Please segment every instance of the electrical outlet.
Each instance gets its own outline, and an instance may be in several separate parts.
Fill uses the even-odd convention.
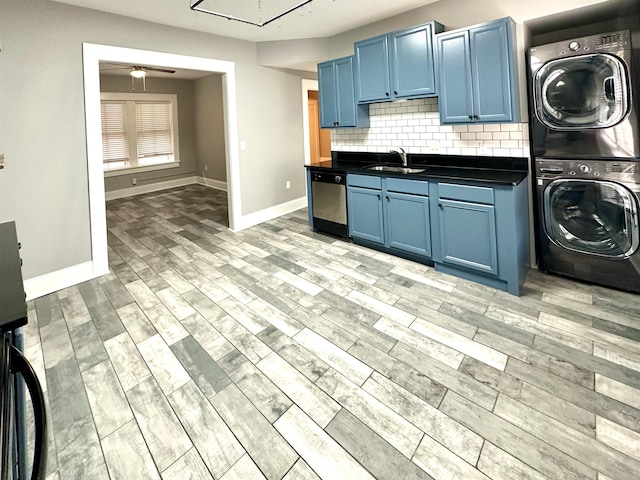
[[[431,141],[429,145],[429,147],[433,150],[439,150],[440,146],[439,142],[437,141]]]
[[[481,142],[479,147],[478,150],[478,154],[481,155],[487,155],[491,153],[491,151],[489,147],[488,148],[485,142]]]
[[[0,169],[3,169],[5,165],[5,156],[4,154],[0,154]]]
[[[287,188],[285,189],[290,189],[291,187],[291,183],[290,181],[286,181],[285,187]]]
[[[134,176],[134,178],[132,178],[132,184],[135,185],[137,184],[137,180]]]

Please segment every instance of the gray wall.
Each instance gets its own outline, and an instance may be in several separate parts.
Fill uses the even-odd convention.
[[[86,42],[234,61],[236,66],[238,125],[240,139],[247,142],[247,150],[240,152],[242,214],[246,215],[305,195],[300,76],[257,65],[256,44],[151,23],[45,0],[0,0],[0,40],[3,44],[0,57],[0,152],[6,154],[6,168],[0,171],[0,222],[14,219],[23,245],[24,277],[28,279],[89,261],[91,257],[82,61],[82,43]],[[292,189],[284,189],[286,179],[292,180]]]
[[[197,161],[197,175],[223,182],[227,182],[226,170],[225,141],[222,87],[222,75],[214,74],[194,80],[195,126],[195,137]]]
[[[146,82],[146,93],[176,94],[178,105],[178,120],[180,157],[181,167],[109,177],[105,177],[105,192],[133,187],[132,180],[135,176],[138,185],[142,186],[161,181],[168,181],[195,175],[197,158],[195,135],[195,124],[194,81],[188,80],[147,77]],[[131,87],[131,77],[122,75],[100,75],[100,92],[134,93],[142,93],[141,81],[137,81],[135,92]]]
[[[330,38],[329,53],[331,58],[335,58],[353,53],[353,42],[390,31],[407,27],[432,20],[438,21],[444,25],[446,30],[450,30],[465,27],[503,17],[511,16],[517,24],[527,20],[569,10],[591,4],[594,4],[602,0],[538,0],[534,1],[514,0],[441,0],[436,2],[390,18]]]

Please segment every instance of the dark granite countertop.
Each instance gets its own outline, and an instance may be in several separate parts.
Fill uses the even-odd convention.
[[[435,179],[456,180],[507,185],[517,185],[527,177],[528,169],[528,159],[515,157],[495,157],[409,154],[408,163],[409,167],[424,169],[421,173],[405,173],[375,171],[365,168],[374,165],[402,165],[397,154],[383,153],[351,152],[333,152],[332,154],[332,160],[306,166],[306,168],[313,169],[333,170],[343,172],[421,180]]]
[[[18,249],[15,226],[14,222],[0,223],[0,332],[6,332],[26,324],[27,322],[27,307],[25,301],[20,259]]]

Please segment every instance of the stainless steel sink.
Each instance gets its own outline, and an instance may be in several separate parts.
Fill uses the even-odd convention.
[[[391,165],[374,165],[365,168],[375,171],[392,172],[408,174],[411,173],[421,173],[425,171],[425,169],[399,166]]]

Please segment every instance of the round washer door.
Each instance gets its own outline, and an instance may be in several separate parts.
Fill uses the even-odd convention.
[[[589,180],[559,179],[550,183],[544,191],[544,223],[547,236],[556,244],[569,250],[594,255],[622,258],[632,255],[638,248],[640,237],[638,222],[638,205],[633,193],[623,185],[607,181]]]
[[[630,109],[628,82],[626,70],[622,61],[614,55],[602,53],[563,58],[547,62],[536,73],[534,83],[534,99],[536,116],[543,124],[552,129],[563,130],[606,128],[616,125],[626,117]]]

